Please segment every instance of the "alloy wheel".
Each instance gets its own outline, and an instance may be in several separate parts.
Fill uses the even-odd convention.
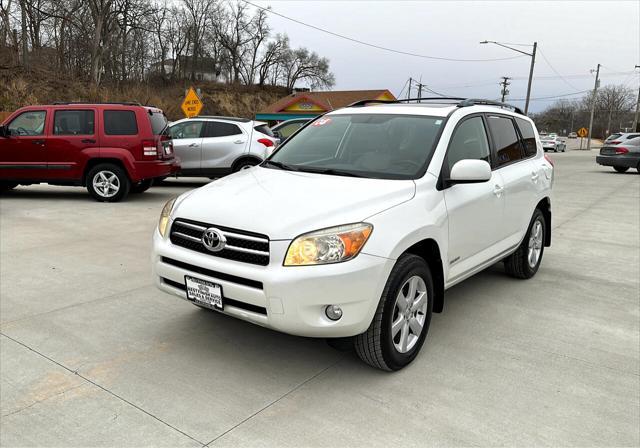
[[[412,276],[403,284],[398,293],[394,306],[391,327],[391,335],[395,349],[400,353],[406,353],[410,351],[418,341],[424,328],[429,298],[428,297],[426,285],[423,279],[418,276]]]
[[[106,170],[97,172],[92,181],[93,187],[97,194],[102,197],[106,198],[110,198],[116,195],[120,189],[120,180],[114,172]]]
[[[530,267],[533,268],[537,265],[542,251],[543,241],[543,226],[540,220],[538,218],[534,223],[531,230],[528,246],[528,262]]]

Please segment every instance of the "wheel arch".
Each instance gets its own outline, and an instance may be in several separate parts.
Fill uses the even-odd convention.
[[[254,161],[258,163],[262,163],[263,159],[255,155],[249,154],[243,154],[234,161],[232,165],[232,171],[235,171],[238,165],[245,161]]]
[[[437,242],[434,239],[428,238],[420,241],[407,248],[404,253],[410,253],[418,256],[424,259],[430,269],[434,285],[434,292],[435,294],[433,308],[433,312],[440,313],[443,311],[444,303],[444,273],[440,248]]]
[[[551,216],[551,202],[549,197],[545,197],[540,200],[536,206],[536,209],[539,209],[542,213],[545,220],[545,226],[548,232],[545,232],[545,242],[544,240],[545,247],[549,247],[551,244],[551,238],[552,230],[551,225],[552,221]]]
[[[90,158],[85,165],[83,172],[81,184],[86,187],[86,183],[88,172],[96,166],[105,163],[110,163],[115,165],[123,169],[127,174],[130,178],[129,171],[124,163],[120,159],[116,158]]]

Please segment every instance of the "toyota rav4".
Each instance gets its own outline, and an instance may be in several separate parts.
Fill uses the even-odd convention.
[[[539,268],[545,246],[550,246],[553,166],[545,156],[534,123],[514,107],[485,100],[429,99],[419,104],[361,102],[324,115],[307,124],[283,144],[261,165],[234,174],[172,199],[165,205],[153,237],[152,265],[159,289],[201,306],[286,333],[351,341],[362,361],[382,370],[398,370],[413,361],[425,341],[433,312],[443,311],[445,290],[501,260],[508,275],[523,279],[532,278]]]

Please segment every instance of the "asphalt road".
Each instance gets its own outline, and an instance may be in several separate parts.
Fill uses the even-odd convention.
[[[352,354],[334,351],[324,341],[287,336],[201,309],[155,290],[150,279],[150,238],[163,202],[197,183],[172,182],[119,204],[93,203],[83,189],[41,186],[21,187],[0,199],[0,445],[7,446],[375,446],[475,445],[562,446],[640,446],[640,327],[639,282],[640,174],[621,174],[594,164],[595,152],[570,151],[550,156],[557,164],[553,207],[553,245],[545,253],[539,274],[529,282],[510,279],[499,264],[447,291],[444,314],[434,315],[427,343],[413,365],[392,375],[369,368]]]

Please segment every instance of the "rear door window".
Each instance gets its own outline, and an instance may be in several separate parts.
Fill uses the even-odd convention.
[[[243,134],[242,130],[236,125],[232,123],[220,122],[215,121],[207,122],[205,137],[223,137],[235,135],[239,135]]]
[[[202,135],[202,130],[204,123],[203,121],[193,121],[189,120],[172,126],[169,131],[169,133],[173,139],[183,139],[200,138]]]
[[[523,159],[523,152],[512,119],[505,117],[493,116],[489,116],[488,121],[491,134],[493,138],[496,154],[496,167],[500,167],[517,161]]]
[[[490,153],[488,140],[482,117],[477,116],[465,120],[457,127],[450,141],[446,158],[448,171],[450,173],[452,167],[459,161],[465,159],[483,160],[489,162],[490,158]]]
[[[110,135],[138,135],[138,129],[135,112],[128,110],[104,110],[104,124],[105,134]]]
[[[44,135],[46,112],[44,111],[26,111],[14,118],[8,126],[8,129],[11,135],[20,136],[37,136]]]
[[[95,127],[95,115],[93,110],[57,110],[54,114],[54,135],[93,135]]]
[[[536,155],[537,151],[537,146],[536,142],[535,133],[533,127],[529,122],[525,120],[520,118],[516,118],[516,122],[520,131],[523,141],[525,153],[526,156],[529,157]]]

